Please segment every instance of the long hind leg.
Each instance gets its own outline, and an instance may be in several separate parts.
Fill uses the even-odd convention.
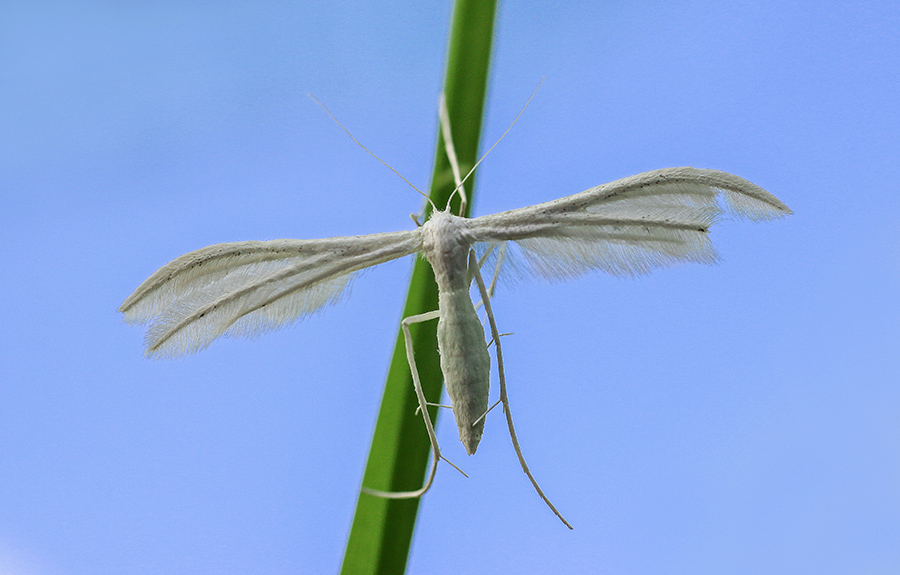
[[[397,492],[389,492],[362,487],[361,491],[370,495],[394,499],[419,497],[429,490],[433,482],[439,461],[442,459],[446,461],[452,466],[465,475],[457,466],[441,455],[432,420],[427,409],[427,402],[421,384],[415,361],[414,352],[409,326],[413,324],[437,319],[440,314],[439,310],[413,316],[402,319],[401,326],[404,336],[406,353],[413,380],[415,391],[426,429],[432,448],[433,461],[428,477],[422,488],[413,491]]]
[[[469,266],[473,271],[474,277],[479,289],[488,318],[492,336],[495,345],[499,374],[500,398],[505,412],[510,436],[519,461],[522,468],[540,497],[565,525],[572,530],[572,527],[549,500],[540,487],[528,467],[518,442],[512,419],[507,392],[500,337],[491,308],[488,292],[480,273],[477,260],[474,251],[470,251],[469,260]]]

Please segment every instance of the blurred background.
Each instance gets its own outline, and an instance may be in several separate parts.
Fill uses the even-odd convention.
[[[525,456],[548,495],[576,528],[569,533],[544,506],[519,468],[500,413],[491,414],[477,456],[466,457],[451,417],[442,416],[437,429],[445,454],[469,474],[468,480],[444,464],[423,502],[408,573],[900,573],[900,310],[900,193],[900,13],[895,2],[770,2],[739,2],[506,2],[500,6],[484,135],[487,146],[505,130],[542,77],[547,80],[522,118],[478,170],[475,215],[545,202],[648,169],[688,165],[734,172],[775,193],[796,215],[769,223],[724,222],[711,232],[723,260],[716,266],[687,265],[628,280],[596,274],[565,283],[526,282],[501,287],[493,304],[504,340],[511,402]],[[0,3],[0,240],[3,246],[0,304],[0,571],[3,575],[334,573],[340,566],[411,267],[409,257],[360,274],[347,298],[304,322],[256,340],[224,340],[185,360],[153,361],[142,358],[142,329],[122,324],[116,308],[153,270],[184,253],[216,242],[364,234],[409,229],[423,199],[359,148],[305,95],[312,91],[369,148],[420,187],[428,186],[437,132],[436,112],[452,6],[447,2],[8,2]]]

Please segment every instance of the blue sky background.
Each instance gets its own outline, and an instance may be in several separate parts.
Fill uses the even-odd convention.
[[[630,281],[599,274],[564,283],[528,282],[500,290],[494,304],[500,328],[516,334],[504,341],[512,405],[526,457],[548,494],[576,528],[569,533],[543,505],[519,469],[501,416],[490,417],[478,455],[466,457],[449,416],[437,428],[446,454],[468,472],[468,480],[445,465],[422,503],[409,573],[900,573],[900,306],[900,96],[900,12],[895,2],[772,2],[673,2],[506,2],[500,8],[484,137],[490,143],[502,133],[543,75],[547,80],[526,113],[478,172],[476,215],[543,202],[644,170],[684,165],[722,169],[748,178],[785,200],[796,215],[771,223],[723,222],[711,234],[723,257],[720,266],[682,266]],[[324,237],[410,229],[422,198],[357,147],[305,95],[315,92],[360,140],[416,184],[427,185],[436,137],[436,114],[451,7],[448,2],[11,2],[0,4],[0,240],[3,244],[0,319],[0,571],[3,575],[333,573],[339,568],[405,293],[410,260],[395,261],[361,275],[341,303],[291,328],[254,340],[226,340],[183,360],[163,362],[142,359],[142,330],[122,324],[115,308],[153,270],[182,253],[221,241]]]

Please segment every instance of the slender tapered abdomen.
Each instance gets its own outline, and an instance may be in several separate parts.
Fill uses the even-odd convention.
[[[442,370],[458,427],[461,440],[469,455],[474,454],[482,436],[485,421],[482,417],[487,410],[490,372],[490,358],[484,337],[484,331],[471,300],[467,289],[444,291],[439,293],[440,308],[437,335]]]

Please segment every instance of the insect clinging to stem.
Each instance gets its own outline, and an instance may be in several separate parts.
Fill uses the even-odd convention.
[[[547,278],[571,278],[595,269],[618,275],[633,275],[681,262],[713,262],[716,256],[708,237],[708,230],[724,212],[758,221],[790,215],[790,209],[770,193],[738,176],[715,170],[680,167],[645,172],[549,202],[470,219],[451,213],[449,201],[443,210],[434,209],[428,219],[413,230],[357,236],[307,240],[286,239],[215,244],[178,257],[152,274],[119,307],[127,322],[150,324],[145,337],[146,356],[175,357],[203,349],[220,336],[251,336],[284,326],[334,301],[358,270],[420,252],[432,266],[438,287],[439,310],[403,319],[401,324],[418,403],[432,448],[432,466],[423,487],[410,492],[384,492],[362,487],[365,493],[390,498],[420,497],[432,486],[441,454],[415,364],[409,325],[436,319],[441,368],[461,440],[468,454],[474,454],[482,435],[487,412],[491,361],[483,327],[469,292],[474,281],[484,307],[498,366],[500,397],[512,442],[521,466],[541,498],[568,528],[572,528],[543,492],[527,466],[517,440],[509,408],[500,338],[480,268],[489,256],[498,258],[491,290],[502,258],[508,256],[507,246],[518,251],[522,271]],[[439,122],[461,201],[466,202],[464,183],[475,167],[463,178],[456,161],[449,117],[442,97]]]

